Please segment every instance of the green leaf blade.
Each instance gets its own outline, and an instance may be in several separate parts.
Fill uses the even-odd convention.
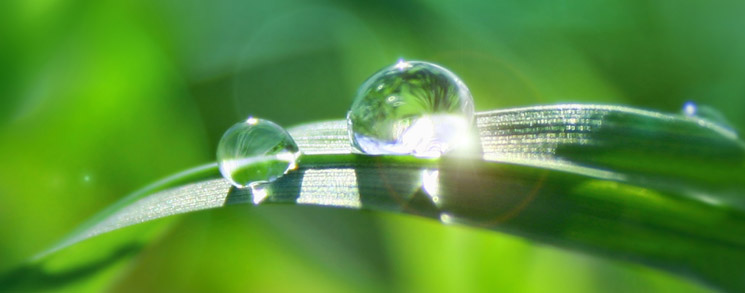
[[[745,290],[745,277],[740,264],[745,263],[745,185],[745,147],[734,133],[707,120],[614,106],[582,105],[555,105],[478,113],[477,124],[484,153],[483,160],[452,159],[426,160],[409,157],[385,156],[372,157],[352,154],[344,120],[308,124],[289,130],[305,154],[297,170],[268,185],[259,194],[231,188],[227,181],[220,179],[214,165],[197,168],[151,186],[131,196],[103,212],[36,260],[36,264],[43,264],[54,252],[94,236],[125,227],[173,215],[229,205],[259,203],[304,204],[406,213],[511,233],[549,244],[634,261],[680,274],[726,290]],[[436,187],[426,186],[433,175]],[[169,189],[182,182],[194,182]]]

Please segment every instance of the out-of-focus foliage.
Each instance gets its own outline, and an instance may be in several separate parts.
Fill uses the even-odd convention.
[[[452,70],[469,85],[478,110],[524,105],[569,102],[619,103],[676,112],[686,100],[720,110],[735,128],[744,129],[745,69],[744,2],[616,1],[385,1],[363,2],[325,1],[117,1],[13,0],[0,3],[0,154],[0,272],[13,267],[49,245],[98,210],[139,187],[175,171],[213,160],[217,140],[229,125],[251,113],[286,126],[303,122],[343,117],[359,84],[370,74],[400,58],[431,60]],[[396,216],[300,208],[270,207],[263,209],[232,208],[201,213],[179,219],[161,238],[132,249],[138,259],[117,271],[113,288],[126,292],[142,288],[159,290],[198,289],[216,291],[246,288],[331,291],[400,289],[405,291],[484,290],[534,291],[538,290],[635,291],[652,289],[699,290],[690,284],[647,269],[538,246],[516,238]],[[289,282],[272,277],[278,272],[291,272],[299,278]],[[333,223],[336,230],[318,229]]]

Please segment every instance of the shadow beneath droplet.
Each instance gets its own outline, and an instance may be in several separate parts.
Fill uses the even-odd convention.
[[[264,190],[267,194],[266,202],[295,202],[300,195],[300,192],[306,168],[303,168],[293,171],[270,183],[264,184],[256,188]],[[238,188],[231,186],[224,203],[226,205],[254,203],[254,196],[252,188]]]
[[[422,190],[421,172],[425,169],[403,163],[395,167],[391,167],[389,158],[374,156],[358,156],[355,168],[356,181],[362,207],[373,210],[399,211],[426,217],[436,218],[440,213],[430,198]]]
[[[252,202],[252,196],[250,188],[236,188],[235,186],[231,186],[226,197],[225,201],[223,205],[243,204]]]
[[[537,198],[541,198],[544,203],[550,195],[545,193],[544,183],[549,171],[543,169],[525,168],[517,166],[485,164],[478,160],[444,160],[439,171],[440,179],[440,195],[439,204],[444,214],[466,220],[469,224],[486,228],[495,228],[501,224],[519,216],[526,211],[531,211],[539,206],[534,205]],[[566,184],[565,188],[570,188],[572,184]],[[483,176],[483,174],[490,174],[490,176]]]

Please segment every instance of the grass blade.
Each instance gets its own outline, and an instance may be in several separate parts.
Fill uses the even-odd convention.
[[[745,290],[745,225],[745,147],[734,132],[704,119],[653,112],[618,106],[578,105],[555,105],[478,113],[477,124],[484,153],[483,160],[450,159],[430,160],[391,156],[372,157],[352,154],[344,121],[331,121],[308,124],[289,130],[305,154],[298,170],[269,185],[260,194],[231,188],[219,175],[214,165],[199,167],[146,188],[101,213],[50,250],[39,255],[32,264],[41,266],[58,251],[96,235],[171,215],[235,204],[257,203],[306,204],[407,213],[437,219],[447,223],[461,223],[519,235],[550,244],[633,261],[670,271],[731,292]]]

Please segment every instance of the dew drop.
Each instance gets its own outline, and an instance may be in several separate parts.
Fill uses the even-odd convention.
[[[455,74],[440,66],[428,62],[400,60],[396,63],[379,71],[366,80],[360,88],[347,117],[349,133],[352,144],[359,152],[370,154],[409,154],[421,157],[436,157],[454,150],[466,149],[473,146],[472,130],[474,110],[473,99],[467,87]]]
[[[221,174],[235,186],[241,188],[273,181],[281,177],[288,172],[296,168],[296,163],[300,153],[297,145],[288,132],[276,124],[267,120],[250,117],[245,121],[235,124],[225,132],[218,145],[217,154],[218,164]]]
[[[690,102],[686,102],[683,106],[682,112],[687,116],[692,117],[690,116],[695,116],[696,114],[697,107],[696,106],[694,103],[689,101]]]

